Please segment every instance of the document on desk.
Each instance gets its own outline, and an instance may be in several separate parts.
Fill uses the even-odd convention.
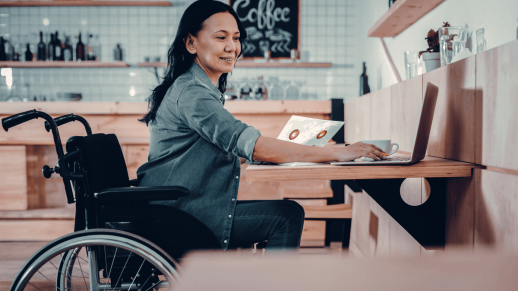
[[[315,146],[322,147],[341,129],[345,122],[316,119],[293,115],[284,127],[277,139],[309,146]],[[298,162],[294,162],[290,163],[279,164],[281,165],[288,166],[294,166],[313,165],[318,163]]]

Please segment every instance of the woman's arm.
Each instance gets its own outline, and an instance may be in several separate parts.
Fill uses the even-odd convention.
[[[257,140],[254,148],[253,159],[257,161],[263,161],[276,163],[301,162],[316,162],[343,161],[350,161],[363,156],[375,159],[385,159],[385,156],[380,148],[370,144],[358,143],[345,147],[318,147],[301,145],[294,143],[280,140],[273,138],[264,137],[260,136]]]

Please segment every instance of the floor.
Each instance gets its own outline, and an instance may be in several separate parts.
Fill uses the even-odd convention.
[[[48,243],[46,242],[0,242],[0,290],[8,290],[12,280],[28,259],[38,250]],[[341,248],[341,243],[331,243],[331,247],[304,247],[300,249],[300,255],[342,255],[348,251]]]

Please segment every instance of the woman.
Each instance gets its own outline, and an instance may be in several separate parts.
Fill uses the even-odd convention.
[[[261,136],[259,131],[235,119],[223,106],[223,99],[228,73],[232,71],[241,52],[241,38],[246,38],[246,32],[233,9],[229,6],[218,1],[203,0],[195,2],[186,9],[180,21],[177,34],[168,54],[169,66],[166,71],[164,81],[154,89],[149,101],[150,110],[141,121],[146,122],[150,131],[149,161],[138,169],[137,173],[142,186],[158,186],[177,185],[187,187],[192,194],[175,201],[165,201],[160,203],[179,208],[195,216],[212,230],[224,249],[245,246],[261,241],[267,240],[266,250],[278,250],[295,249],[299,247],[304,217],[304,209],[294,201],[237,201],[240,173],[240,157],[250,161],[265,161],[279,163],[298,161],[303,162],[346,161],[360,157],[383,158],[382,151],[374,146],[359,143],[343,148],[319,148],[304,146]]]

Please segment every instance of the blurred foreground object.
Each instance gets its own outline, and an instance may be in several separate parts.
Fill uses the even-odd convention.
[[[446,252],[423,258],[413,257],[400,258],[357,259],[341,255],[310,255],[270,254],[263,257],[242,252],[227,253],[195,253],[187,257],[182,264],[183,268],[183,280],[176,290],[180,291],[201,290],[224,291],[245,290],[250,291],[322,290],[471,290],[515,290],[518,285],[518,277],[515,273],[518,269],[518,255],[487,253],[482,254]]]

